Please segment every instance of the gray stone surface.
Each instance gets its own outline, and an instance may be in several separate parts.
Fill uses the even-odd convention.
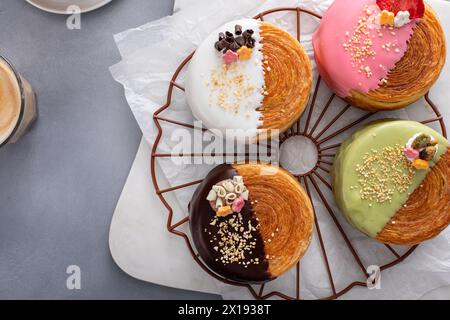
[[[82,15],[82,29],[70,31],[65,26],[66,17],[43,12],[20,0],[1,0],[0,5],[0,54],[10,59],[19,71],[31,82],[38,96],[40,117],[30,132],[16,144],[0,149],[0,299],[108,299],[209,298],[213,296],[166,288],[142,282],[129,277],[116,266],[109,253],[108,242],[109,225],[115,206],[137,150],[141,135],[125,100],[122,87],[112,79],[107,67],[119,61],[119,55],[113,40],[113,34],[169,14],[173,4],[173,0],[116,0],[100,10]],[[77,264],[81,269],[81,290],[67,290],[66,285],[66,267]]]

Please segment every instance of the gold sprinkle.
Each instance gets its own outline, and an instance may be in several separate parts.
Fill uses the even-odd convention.
[[[374,150],[365,154],[361,164],[356,165],[356,171],[358,174],[358,182],[360,189],[360,199],[372,202],[382,203],[387,202],[391,202],[395,193],[403,193],[407,192],[412,183],[413,179],[415,175],[415,171],[410,162],[404,155],[402,146],[398,145],[392,147],[386,147],[381,150]]]
[[[209,243],[214,243],[213,249],[221,254],[220,260],[222,264],[227,265],[233,263],[244,265],[248,265],[252,263],[257,264],[260,262],[247,256],[252,254],[252,249],[256,248],[256,242],[253,238],[252,232],[256,231],[259,225],[253,226],[252,221],[248,221],[248,224],[244,222],[242,214],[233,215],[233,216],[225,218],[220,218],[215,217],[210,224],[217,225],[217,231],[215,231],[215,235]]]
[[[374,74],[369,70],[365,71],[366,67],[363,63],[369,58],[374,58],[376,54],[375,50],[373,48],[373,42],[371,38],[371,34],[367,22],[367,17],[361,17],[358,22],[352,34],[346,31],[346,37],[348,37],[347,43],[343,44],[344,50],[348,52],[350,56],[352,65],[355,67],[358,67],[358,73],[366,72],[366,76],[370,78]],[[369,10],[366,5],[362,13],[366,12]]]

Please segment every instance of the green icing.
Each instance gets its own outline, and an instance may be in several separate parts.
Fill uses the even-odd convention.
[[[353,187],[358,185],[358,174],[356,170],[357,165],[362,163],[365,155],[373,150],[381,150],[386,147],[398,145],[404,146],[412,136],[418,133],[425,133],[433,136],[439,143],[439,148],[434,160],[429,163],[432,168],[446,151],[450,145],[444,137],[432,129],[420,123],[414,121],[394,120],[380,120],[368,124],[356,132],[342,144],[336,156],[332,171],[333,190],[337,204],[346,217],[348,221],[361,231],[372,237],[376,236],[396,213],[407,201],[410,194],[418,188],[430,170],[416,170],[412,182],[407,192],[402,192],[395,191],[390,201],[380,203],[361,199],[360,190]]]

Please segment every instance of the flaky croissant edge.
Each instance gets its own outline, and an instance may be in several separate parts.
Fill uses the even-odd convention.
[[[384,243],[403,245],[414,245],[435,237],[450,224],[450,151],[447,151],[430,171],[420,186],[410,196],[405,205],[401,208],[378,234],[376,239]]]
[[[269,265],[268,271],[272,276],[277,277],[289,270],[301,259],[307,250],[311,241],[313,231],[314,217],[313,209],[310,199],[302,187],[292,175],[283,169],[263,164],[257,165],[251,164],[232,165],[243,178],[249,191],[251,204],[256,216],[260,222],[260,227],[259,231],[264,242],[264,249]]]
[[[265,75],[266,95],[259,110],[262,114],[262,125],[259,129],[277,129],[282,133],[289,129],[299,118],[307,105],[311,89],[312,79],[312,69],[310,60],[306,52],[297,40],[292,35],[280,28],[268,22],[262,22],[260,28],[262,38],[263,54],[268,63],[264,64],[265,70]]]
[[[427,93],[438,78],[443,68],[446,58],[446,42],[444,32],[436,14],[430,6],[426,4],[426,9],[425,14],[416,27],[408,45],[408,49],[403,57],[389,73],[387,79],[387,83],[377,89],[365,94],[356,90],[352,91],[351,96],[344,99],[353,105],[370,111],[389,110],[393,110],[403,108],[413,103],[421,98]]]

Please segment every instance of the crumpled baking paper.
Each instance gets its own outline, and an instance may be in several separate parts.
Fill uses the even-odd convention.
[[[123,85],[127,101],[148,143],[152,146],[158,133],[153,121],[153,113],[166,102],[169,81],[178,66],[201,42],[211,31],[228,21],[244,17],[251,17],[268,9],[279,7],[301,7],[321,14],[325,13],[332,0],[306,0],[302,1],[284,0],[219,0],[209,1],[199,0],[189,7],[184,6],[173,15],[118,34],[114,37],[123,60],[110,68],[114,79]],[[379,289],[355,288],[342,298],[371,299],[417,299],[427,292],[450,283],[450,231],[448,229],[436,238],[421,245],[408,259],[397,266],[382,272]],[[320,198],[309,183],[316,212],[336,291],[340,291],[355,281],[366,282],[366,277],[358,266]],[[311,246],[301,262],[300,275],[301,299],[316,299],[333,295],[316,230]],[[358,232],[346,222],[335,205],[330,191],[315,177],[336,216],[362,260],[364,266],[383,265],[395,259],[394,255],[383,245]],[[203,178],[215,165],[174,163],[170,158],[158,158],[159,163],[170,186],[175,186]],[[393,118],[425,120],[436,116],[424,101],[420,101],[407,109],[388,113],[378,113],[365,122],[380,118]],[[171,107],[163,113],[164,117],[192,124],[194,119],[186,103],[183,92],[174,88]],[[450,72],[447,66],[438,82],[433,89],[431,97],[441,108],[444,115],[450,116],[445,107],[450,95],[444,88],[450,84]],[[264,292],[278,291],[295,297],[295,268],[278,279],[267,284]],[[186,216],[188,203],[196,186],[194,186],[177,190],[169,196],[176,210],[176,220]],[[311,37],[318,24],[318,19],[301,13],[301,41],[313,62]],[[182,127],[161,122],[164,132],[157,153],[169,153],[178,142],[174,138]],[[295,34],[295,12],[281,12],[264,17],[266,21],[273,22]],[[363,111],[351,108],[323,134],[322,139],[364,115]],[[222,284],[220,290],[224,298],[235,299],[251,298],[247,289]],[[318,94],[310,126],[310,130],[331,94],[323,83]],[[337,98],[315,130],[317,135],[346,104]],[[435,0],[429,2],[437,8],[442,22],[449,21],[450,5]],[[295,166],[296,153],[287,148],[288,152],[282,155],[283,164]],[[354,132],[354,128],[328,141],[327,146],[340,142]],[[181,72],[177,83],[183,86],[185,72]],[[401,254],[409,249],[395,246],[395,250]],[[444,22],[444,28],[450,33],[450,23]],[[301,127],[304,128],[307,112],[304,113]],[[432,128],[439,129],[436,123],[431,123]],[[329,181],[329,177],[323,171],[322,176]],[[183,231],[189,232],[185,225]]]

